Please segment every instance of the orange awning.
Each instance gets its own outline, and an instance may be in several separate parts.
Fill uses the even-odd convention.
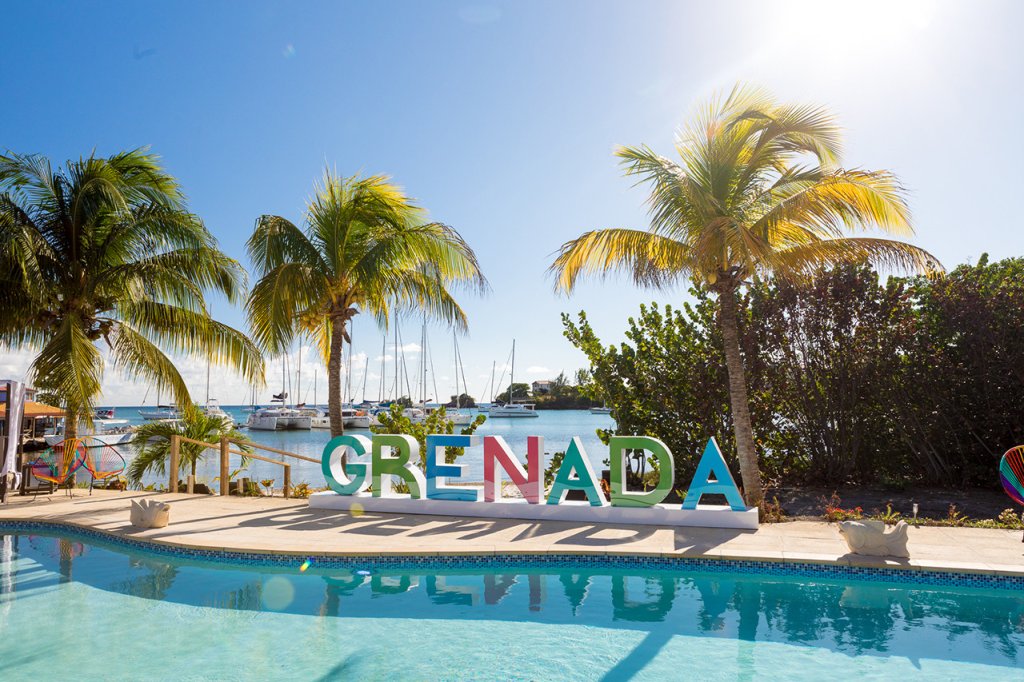
[[[30,418],[53,417],[64,417],[64,411],[59,408],[45,404],[32,401],[25,401],[23,418]],[[0,418],[5,417],[6,413],[6,405],[0,402]]]

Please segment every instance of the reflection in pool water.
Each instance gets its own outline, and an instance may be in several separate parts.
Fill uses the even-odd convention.
[[[17,660],[16,677],[45,673],[47,660],[21,659],[19,642],[44,640],[73,650],[76,633],[84,628],[93,636],[124,637],[110,666],[92,671],[86,661],[74,663],[84,676],[129,677],[142,665],[155,676],[172,678],[186,659],[199,677],[283,678],[357,677],[577,679],[679,676],[682,666],[703,679],[784,675],[788,678],[867,674],[961,677],[971,673],[994,679],[1019,677],[1024,641],[1024,596],[1014,591],[924,587],[868,582],[812,581],[781,576],[686,572],[633,572],[592,567],[562,570],[504,566],[490,570],[344,570],[300,569],[301,560],[290,570],[189,562],[46,535],[16,534],[3,537],[8,557],[0,566],[0,660]]]

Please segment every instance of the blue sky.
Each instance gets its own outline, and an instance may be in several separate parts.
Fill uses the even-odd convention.
[[[1024,145],[1015,128],[1021,112],[1024,53],[1018,38],[1024,5],[1012,2],[826,2],[409,2],[341,2],[5,3],[5,36],[0,51],[0,148],[45,154],[56,160],[150,144],[184,185],[191,203],[230,255],[244,261],[244,244],[258,215],[272,212],[299,222],[304,203],[326,164],[340,172],[389,173],[436,218],[457,228],[476,250],[494,291],[484,298],[465,297],[471,332],[461,342],[471,394],[480,395],[495,360],[500,368],[517,338],[517,379],[539,379],[586,365],[584,358],[561,337],[560,312],[585,309],[603,338],[619,341],[627,318],[643,300],[680,301],[685,292],[644,292],[623,280],[585,284],[570,298],[555,296],[545,270],[559,244],[589,228],[646,225],[642,191],[623,178],[612,154],[615,145],[645,143],[668,154],[674,133],[695,104],[741,80],[764,85],[782,99],[827,104],[846,128],[845,166],[893,169],[910,189],[918,242],[950,267],[988,252],[995,258],[1024,254],[1024,231],[1011,211]],[[379,383],[380,333],[369,318],[357,320],[355,384],[361,383],[364,355],[370,363],[368,385]],[[444,329],[431,329],[439,394],[450,394],[452,352]],[[108,373],[105,403],[139,403],[146,389]],[[247,389],[227,372],[216,379],[215,396],[225,403],[241,402]],[[21,376],[29,355],[8,351],[0,359],[0,373]],[[204,361],[182,359],[182,367],[201,398]],[[244,327],[241,312],[217,303],[216,316]],[[418,323],[402,326],[406,343],[419,343]],[[303,381],[307,386],[315,364],[306,352]],[[410,372],[415,373],[419,355],[410,347]]]

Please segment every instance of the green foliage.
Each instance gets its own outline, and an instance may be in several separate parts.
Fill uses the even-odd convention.
[[[605,444],[613,433],[655,435],[668,445],[674,456],[677,486],[685,490],[709,437],[715,436],[724,452],[734,452],[732,423],[729,417],[728,382],[721,345],[721,334],[715,322],[715,304],[705,289],[695,288],[690,291],[695,300],[680,310],[655,304],[641,305],[639,314],[629,319],[624,342],[616,346],[603,346],[590,325],[585,312],[575,321],[563,314],[566,337],[589,357],[591,379],[586,389],[592,398],[611,407],[616,417],[616,428],[611,431],[598,430],[597,434]],[[761,443],[768,442],[775,435],[756,363],[749,363],[751,407],[756,439]]]
[[[948,511],[947,516],[942,525],[957,527],[966,525],[970,520],[964,513],[960,512],[955,504],[950,504]]]
[[[828,484],[869,479],[888,469],[892,456],[889,396],[892,379],[900,373],[901,341],[908,324],[905,286],[896,279],[887,286],[880,285],[877,273],[863,265],[846,265],[818,272],[808,283],[796,284],[783,281],[751,285],[743,303],[747,313],[748,358],[755,354],[762,389],[771,399],[763,405],[772,411],[774,434],[773,472]]]
[[[289,490],[290,497],[298,499],[308,499],[314,490],[312,488],[308,482],[301,482],[292,485],[290,491]]]
[[[554,453],[544,472],[544,484],[545,490],[549,490],[559,469],[564,459],[565,453],[564,451],[559,451]]]
[[[996,520],[1000,526],[1016,530],[1024,529],[1024,515],[1018,513],[1012,509],[1004,509],[999,515]]]
[[[170,436],[177,435],[207,443],[218,444],[221,436],[244,440],[243,434],[235,428],[233,423],[217,416],[209,415],[191,406],[183,411],[181,419],[172,421],[151,421],[136,427],[134,441],[137,451],[126,471],[126,477],[133,486],[139,486],[143,477],[148,473],[162,475],[166,473],[170,455]],[[219,452],[193,443],[179,442],[179,467],[195,475],[199,461],[212,454],[219,456]],[[245,452],[252,452],[252,447],[244,443],[233,446]],[[248,463],[248,458],[242,457],[243,469]]]
[[[560,410],[587,409],[600,405],[599,401],[592,399],[587,391],[587,385],[589,381],[589,374],[584,370],[577,373],[577,383],[572,383],[563,371],[552,381],[550,392],[542,395],[535,395],[533,399],[536,405],[536,409],[543,410]]]
[[[104,374],[104,358],[97,346],[102,342],[115,368],[131,378],[140,378],[170,390],[180,406],[191,404],[188,389],[167,353],[195,353],[240,370],[250,382],[262,382],[263,362],[260,352],[245,335],[210,318],[203,293],[211,288],[235,302],[243,293],[245,274],[239,263],[223,254],[201,220],[187,210],[184,196],[175,179],[165,172],[156,156],[141,148],[104,158],[89,156],[55,169],[45,157],[13,154],[0,155],[0,306],[0,343],[15,347],[29,346],[39,350],[31,367],[35,382],[69,412],[69,432],[77,427],[76,415],[89,422]]]
[[[477,404],[475,398],[465,393],[463,393],[457,396],[452,395],[450,401],[444,406],[449,407],[457,407],[461,408],[466,407],[471,408],[475,408]]]
[[[888,525],[894,525],[901,520],[901,513],[897,511],[893,511],[891,503],[888,503],[884,512],[879,512],[873,515],[872,518],[883,521]]]
[[[381,425],[370,428],[375,433],[405,435],[412,436],[419,445],[420,460],[417,464],[425,471],[427,450],[426,445],[426,435],[455,434],[455,425],[446,415],[445,408],[441,407],[427,416],[421,421],[417,422],[404,415],[402,406],[393,403],[389,411],[377,414]],[[473,422],[458,431],[463,435],[472,435],[486,420],[486,415],[478,414]],[[445,451],[445,462],[451,464],[464,454],[464,448],[447,447]]]
[[[1012,445],[1024,442],[1024,315],[1024,259],[1014,258],[992,264],[984,257],[975,265],[964,265],[939,278],[892,278],[883,283],[867,265],[844,265],[820,271],[804,282],[755,281],[739,299],[740,341],[745,360],[755,441],[764,472],[770,480],[816,484],[875,483],[997,486],[997,459]],[[628,324],[625,343],[604,348],[582,313],[576,321],[563,316],[567,338],[587,355],[593,380],[585,391],[614,409],[619,434],[651,434],[667,442],[676,458],[678,487],[686,485],[708,436],[716,436],[732,467],[734,448],[721,338],[713,304],[706,291],[696,287],[682,310],[645,305]]]
[[[495,397],[496,402],[507,403],[513,400],[523,401],[530,398],[530,384],[516,382],[510,385],[510,387]]]

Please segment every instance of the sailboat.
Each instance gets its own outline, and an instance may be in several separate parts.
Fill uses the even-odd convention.
[[[464,369],[462,368],[461,357],[457,341],[457,335],[453,328],[453,340],[455,372],[455,407],[451,409],[446,409],[446,417],[456,425],[468,425],[473,422],[474,416],[468,412],[462,412],[460,403],[459,378],[460,370],[463,375],[463,388],[468,391],[468,387],[465,386]]]
[[[317,392],[318,372],[314,371],[314,395],[313,408],[316,409],[318,414],[315,416],[311,417],[311,428],[316,429],[330,429],[330,418],[320,412],[317,401]]]
[[[144,420],[180,419],[180,414],[176,407],[168,405],[162,405],[160,400],[161,396],[161,388],[158,383],[157,390],[157,406],[151,409],[141,409],[137,411]]]
[[[490,395],[490,401],[485,403],[481,402],[477,402],[477,410],[481,413],[488,413],[494,402],[493,398],[494,392],[494,377],[496,365],[496,361],[492,361],[492,372],[490,378],[483,391],[482,395]],[[490,388],[490,393],[488,394],[488,388]]]
[[[512,391],[514,384],[515,348],[515,340],[513,340],[511,360],[509,396],[509,402],[503,405],[492,405],[489,411],[490,418],[533,418],[540,416],[535,410],[535,404],[522,402],[517,403],[513,401]]]
[[[371,424],[371,417],[367,411],[358,409],[351,406],[352,400],[352,361],[353,355],[352,342],[353,334],[350,320],[349,335],[349,355],[346,372],[346,386],[345,391],[348,395],[348,401],[343,394],[341,414],[343,429],[368,429]],[[311,427],[315,429],[330,429],[331,425],[329,415],[320,410],[317,401],[317,379],[318,375],[315,371],[314,376],[314,408],[305,408],[315,412],[311,419]]]
[[[208,416],[219,418],[223,421],[226,426],[230,426],[234,424],[234,420],[220,406],[218,400],[210,398],[210,363],[208,358],[206,373],[206,386],[205,403],[200,409]]]
[[[287,355],[284,355],[282,365],[282,392],[273,396],[271,403],[279,403],[270,407],[260,409],[250,414],[246,425],[253,430],[310,430],[312,417],[300,410],[287,407],[286,403],[288,398],[287,385]]]

